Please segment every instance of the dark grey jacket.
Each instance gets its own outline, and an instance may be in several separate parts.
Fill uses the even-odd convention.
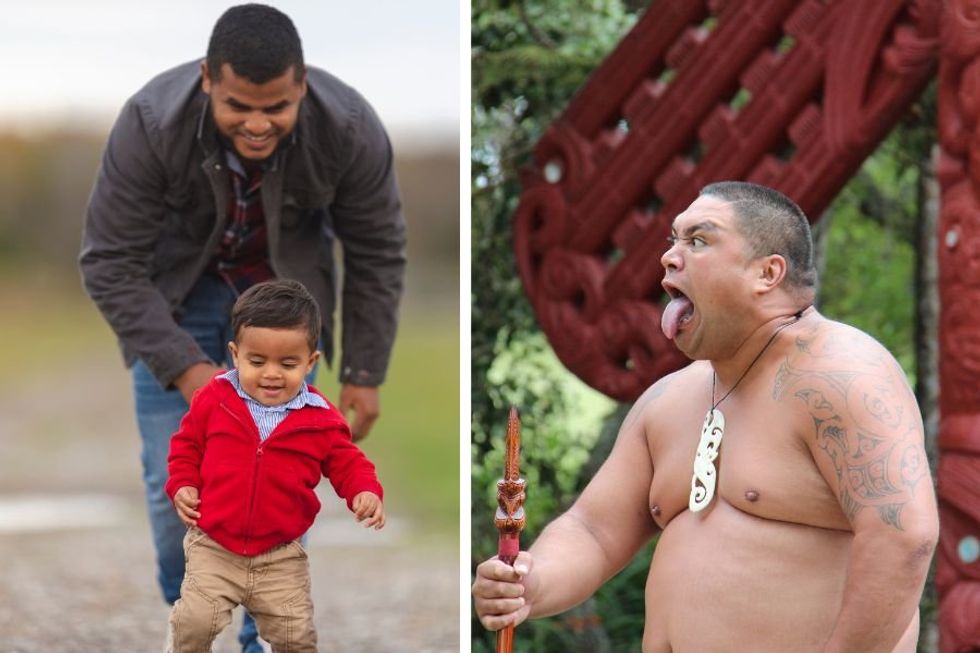
[[[201,89],[200,62],[190,62],[158,75],[126,103],[110,134],[85,217],[80,263],[85,288],[118,336],[127,365],[141,358],[165,388],[190,365],[209,360],[195,342],[175,321],[175,312],[205,269],[224,229],[229,183],[206,96]],[[341,382],[376,386],[383,381],[394,338],[405,266],[405,229],[387,134],[372,109],[356,91],[322,70],[309,67],[307,96],[302,101],[295,131],[274,168],[264,174],[261,192],[268,234],[271,265],[278,276],[300,280],[316,298],[324,315],[323,342],[328,362],[332,359],[336,277],[333,256],[334,235],[342,242],[344,254],[343,314]]]

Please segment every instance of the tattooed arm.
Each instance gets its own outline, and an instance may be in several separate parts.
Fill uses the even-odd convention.
[[[824,652],[891,652],[914,619],[934,546],[938,536],[938,517],[923,441],[923,429],[918,407],[898,365],[877,343],[865,342],[857,356],[811,357],[808,371],[793,374],[791,397],[806,406],[808,427],[804,432],[811,455],[838,501],[854,532],[842,608]]]

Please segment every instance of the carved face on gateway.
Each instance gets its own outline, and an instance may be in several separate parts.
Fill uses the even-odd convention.
[[[672,299],[663,312],[662,328],[666,337],[673,339],[680,350],[690,358],[716,360],[728,357],[735,352],[747,333],[747,308],[751,303],[752,274],[748,243],[737,228],[735,215],[729,203],[717,197],[702,195],[674,220],[671,231],[671,246],[660,260],[666,272],[661,286]]]

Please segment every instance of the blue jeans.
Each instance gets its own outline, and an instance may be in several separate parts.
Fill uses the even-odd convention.
[[[182,541],[187,529],[178,517],[164,489],[168,474],[167,462],[171,435],[178,430],[181,419],[189,407],[179,391],[163,389],[142,361],[137,361],[132,370],[132,375],[137,422],[142,440],[142,465],[149,517],[157,559],[157,577],[165,600],[171,605],[178,599],[185,569],[185,562]],[[178,320],[181,327],[193,336],[206,354],[218,364],[231,365],[227,344],[232,338],[230,312],[237,296],[223,280],[206,274],[197,283],[183,303]],[[250,643],[256,645],[256,625],[247,613],[239,638],[245,651]]]

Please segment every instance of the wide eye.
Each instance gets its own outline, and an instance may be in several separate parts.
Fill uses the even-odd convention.
[[[692,248],[696,249],[701,247],[705,245],[706,241],[702,237],[698,236],[694,236],[688,239],[690,243]]]

